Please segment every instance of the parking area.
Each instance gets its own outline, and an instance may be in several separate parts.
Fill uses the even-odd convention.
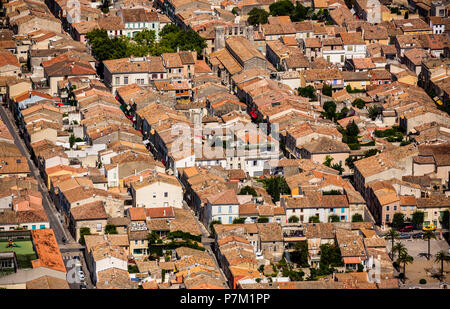
[[[77,252],[68,252],[62,254],[63,260],[66,267],[67,275],[67,280],[71,289],[83,289],[91,288],[90,280],[88,271],[85,264],[84,259],[81,253]]]
[[[400,239],[395,242],[401,242],[406,248],[408,252],[414,259],[413,263],[406,266],[406,275],[407,279],[404,288],[439,288],[439,280],[431,275],[440,271],[440,264],[435,262],[434,256],[438,251],[443,250],[447,253],[450,247],[446,240],[440,239],[438,235],[436,239],[430,239],[430,253],[432,256],[429,261],[426,257],[428,250],[428,240],[410,238],[412,239]],[[444,262],[444,273],[447,273],[446,277],[443,281],[449,281],[450,264]],[[422,279],[425,279],[427,283],[423,285],[418,282]],[[387,241],[389,253],[391,248],[391,242]]]

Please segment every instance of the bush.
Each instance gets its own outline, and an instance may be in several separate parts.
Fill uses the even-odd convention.
[[[253,187],[249,186],[244,186],[246,187],[243,187],[240,191],[238,195],[252,195],[254,197],[258,196],[256,191]]]
[[[313,216],[309,217],[309,223],[320,223],[320,220],[318,216]]]
[[[362,215],[357,213],[353,215],[352,218],[352,222],[362,222],[364,221]]]
[[[128,265],[128,272],[131,273],[139,273],[139,271],[137,265]]]
[[[296,216],[291,216],[290,218],[289,216],[288,222],[291,223],[297,223],[299,222],[299,218]]]
[[[234,221],[231,223],[236,224],[241,224],[245,223],[246,218],[244,217],[240,218],[236,218],[232,220]]]
[[[267,223],[269,222],[269,218],[265,217],[259,217],[257,221],[257,223]]]
[[[426,284],[427,283],[426,279],[420,279],[419,282],[421,284]]]

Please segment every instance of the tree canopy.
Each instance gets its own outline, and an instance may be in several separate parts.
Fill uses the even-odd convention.
[[[192,29],[184,30],[173,24],[167,24],[159,33],[160,41],[156,43],[156,35],[154,30],[145,29],[139,32],[132,38],[124,36],[109,38],[105,29],[94,29],[86,35],[88,42],[91,46],[92,52],[95,58],[100,61],[135,56],[140,57],[149,55],[158,56],[164,53],[176,52],[178,47],[181,50],[194,50],[199,54],[207,46],[205,39],[198,35],[198,33]]]
[[[256,25],[265,24],[269,23],[268,22],[269,13],[263,9],[255,8],[254,8],[248,13],[248,17],[247,22],[251,25],[255,26]]]

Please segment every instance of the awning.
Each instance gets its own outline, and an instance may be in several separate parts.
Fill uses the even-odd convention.
[[[361,263],[361,259],[358,257],[344,257],[343,260],[344,260],[344,264],[359,264]]]

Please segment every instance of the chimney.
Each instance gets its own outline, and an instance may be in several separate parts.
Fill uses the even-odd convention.
[[[216,28],[215,26],[215,31],[214,50],[216,51],[221,49],[225,47],[225,30],[223,26],[217,26]]]
[[[252,44],[254,41],[254,31],[253,26],[249,26],[248,29],[247,34],[247,38]]]

